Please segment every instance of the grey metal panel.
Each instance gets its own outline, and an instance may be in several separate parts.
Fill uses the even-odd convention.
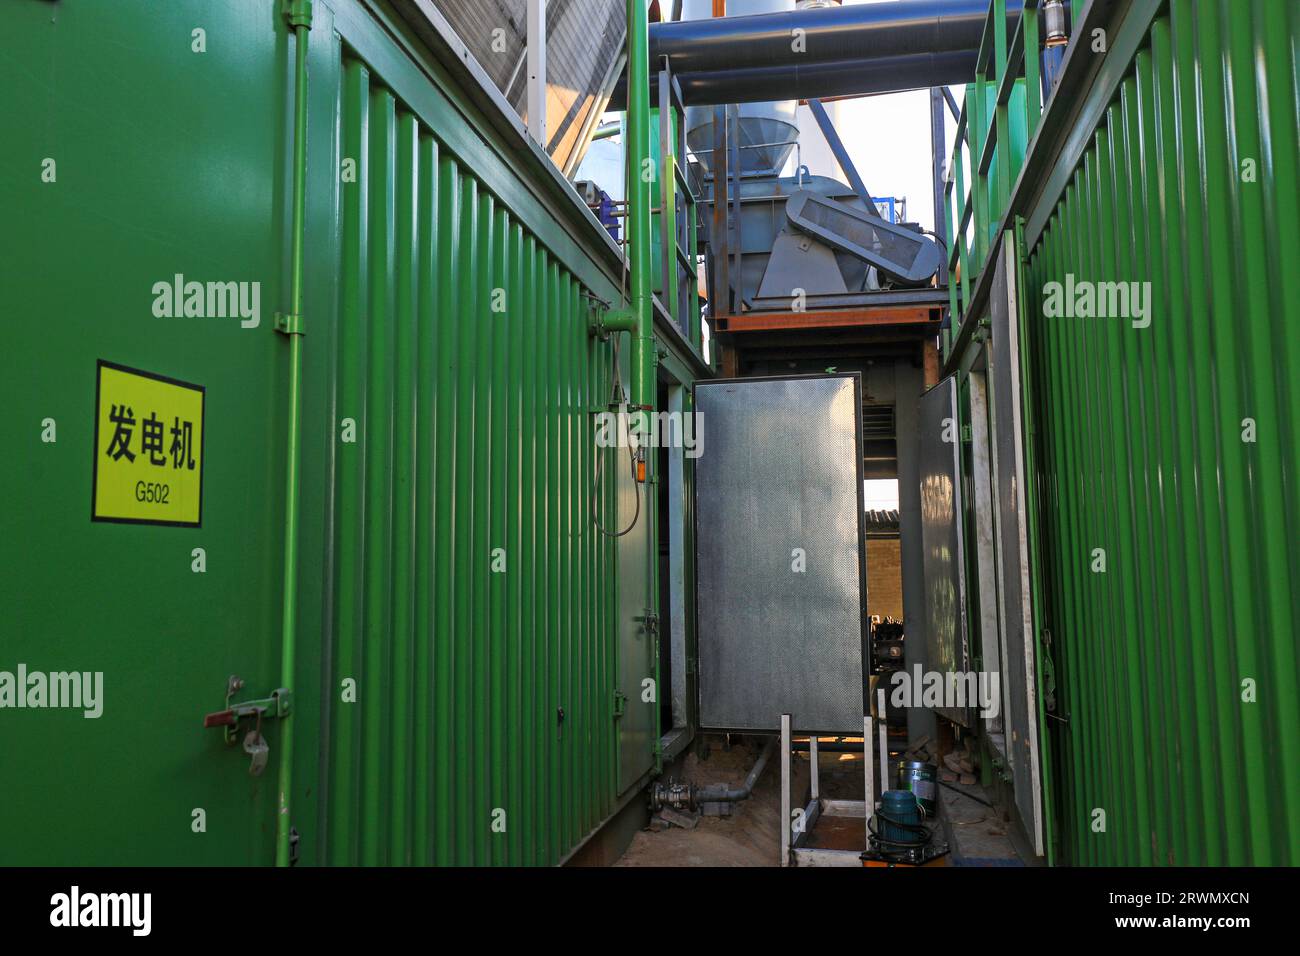
[[[1018,304],[1016,298],[1014,244],[1003,240],[996,255],[996,265],[989,303],[992,324],[989,378],[989,402],[992,410],[994,515],[999,609],[1003,654],[1001,681],[1005,682],[1009,711],[1005,716],[1006,742],[1020,817],[1033,838],[1037,854],[1043,854],[1034,631],[1032,618],[1025,517],[1023,429],[1021,411],[1018,329]]]
[[[863,648],[865,611],[860,422],[860,376],[853,374],[701,382],[696,385],[696,407],[703,417],[704,450],[696,462],[698,633],[701,725],[709,728],[776,731],[781,713],[790,713],[798,731],[857,733],[863,718]],[[805,553],[805,571],[795,571],[795,548]]]
[[[998,622],[996,570],[993,519],[993,496],[986,373],[982,370],[972,370],[969,374],[972,438],[972,469],[973,509],[976,539],[970,543],[974,552],[977,579],[975,583],[979,601],[979,620],[970,622],[978,640],[983,671],[1000,673],[1002,656]],[[1001,701],[997,714],[986,721],[992,733],[1001,733],[1003,726],[1003,716],[1010,707],[1006,704],[1007,682],[1000,682]]]
[[[955,379],[950,375],[920,398],[920,481],[927,651],[926,658],[928,668],[945,673],[968,672],[970,664],[960,488],[960,443]],[[935,708],[940,714],[964,726],[973,726],[970,706]]]

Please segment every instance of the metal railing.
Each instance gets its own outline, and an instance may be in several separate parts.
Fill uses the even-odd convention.
[[[946,359],[970,296],[971,287],[987,263],[996,230],[1009,201],[1015,181],[1042,113],[1039,49],[1039,0],[1025,0],[1013,34],[1008,36],[1007,0],[991,0],[978,56],[974,83],[967,84],[944,188],[945,231],[948,259],[951,327],[944,331],[941,347]]]

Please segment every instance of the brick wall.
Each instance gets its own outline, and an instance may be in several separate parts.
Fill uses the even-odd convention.
[[[902,621],[903,613],[900,538],[878,539],[869,537],[866,542],[867,550],[867,573],[868,613]]]

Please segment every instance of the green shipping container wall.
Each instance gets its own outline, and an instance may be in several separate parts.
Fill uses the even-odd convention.
[[[272,863],[281,720],[263,722],[271,759],[263,776],[249,775],[249,755],[201,720],[224,705],[228,676],[244,678],[236,702],[292,682],[294,753],[290,814],[302,863],[556,864],[628,799],[657,767],[656,705],[641,702],[641,681],[656,674],[657,651],[643,621],[652,612],[653,505],[645,500],[635,531],[615,541],[594,526],[625,527],[636,504],[624,452],[597,449],[592,411],[605,407],[612,389],[612,343],[588,335],[591,310],[620,302],[620,266],[610,238],[484,93],[465,84],[385,3],[317,2],[308,51],[300,561],[296,669],[279,673],[288,347],[273,318],[288,308],[295,49],[276,0],[55,5],[19,0],[0,13],[0,62],[8,87],[3,202],[33,239],[8,245],[0,267],[11,310],[0,333],[9,363],[3,440],[27,466],[4,472],[4,550],[0,671],[103,672],[102,716],[87,720],[80,710],[4,710],[0,863]],[[102,359],[205,387],[201,523],[198,528],[89,521],[97,361]],[[159,316],[151,289],[179,274],[187,281],[259,283],[260,318]],[[43,420],[57,422],[57,442],[41,442]]]
[[[1033,570],[1041,694],[1056,701],[1041,717],[1050,854],[1059,862],[1103,865],[1300,864],[1300,683],[1296,647],[1300,624],[1300,591],[1292,585],[1300,557],[1300,218],[1297,104],[1300,98],[1300,6],[1288,0],[1171,0],[1093,5],[1112,10],[1106,53],[1090,83],[1050,102],[1041,126],[1051,128],[1053,110],[1077,109],[1076,126],[1038,138],[1024,168],[1031,171],[1001,222],[977,219],[974,229],[1016,244],[1022,373],[1037,541]],[[1075,25],[1074,55],[1091,35],[1092,22]],[[978,305],[962,318],[968,334],[985,311]],[[958,334],[958,352],[980,337]]]

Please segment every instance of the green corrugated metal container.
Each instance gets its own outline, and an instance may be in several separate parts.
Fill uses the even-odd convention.
[[[1070,861],[1104,864],[1300,864],[1300,794],[1293,784],[1300,761],[1300,685],[1297,674],[1300,592],[1286,586],[1300,563],[1300,353],[1294,329],[1300,320],[1300,203],[1297,199],[1297,49],[1300,9],[1287,2],[1207,3],[1175,0],[1154,21],[1029,260],[1028,326],[1035,346],[1030,365],[1039,404],[1037,447],[1046,544],[1044,574],[1067,724],[1053,730],[1060,757],[1060,837]],[[1069,275],[1077,281],[1149,281],[1151,320],[1048,319],[1036,291]],[[1109,807],[1106,833],[1093,832],[1095,807]],[[1093,548],[1106,549],[1106,573],[1091,571]]]
[[[1286,1],[1208,2],[1174,0],[1114,5],[1125,17],[1101,67],[1081,113],[1097,121],[1038,147],[1079,148],[1077,162],[1043,173],[1067,178],[1062,192],[1026,208],[1008,237],[1020,250],[1022,358],[1035,482],[1038,552],[1031,566],[1040,600],[1039,637],[1056,670],[1056,707],[1040,724],[1051,772],[1047,809],[1058,862],[1108,865],[1300,864],[1300,793],[1293,784],[1300,757],[1300,681],[1295,644],[1300,628],[1300,591],[1288,585],[1300,563],[1300,321],[1300,145],[1298,141],[1300,7]],[[1150,290],[1149,317],[1067,317],[1046,308],[1052,282],[1066,298],[1086,283],[1116,282]],[[975,234],[998,226],[976,207]],[[1091,100],[1111,77],[1117,84],[1111,100]]]
[[[652,612],[653,501],[632,533],[615,541],[594,528],[626,523],[635,504],[624,452],[596,450],[591,412],[604,408],[611,390],[612,345],[587,333],[591,309],[621,301],[618,250],[515,128],[384,3],[317,3],[308,52],[300,562],[291,817],[303,863],[555,864],[633,795],[657,763],[656,708],[639,694],[658,657],[644,619]],[[5,710],[0,863],[269,863],[274,859],[276,763],[283,721],[266,720],[270,767],[252,778],[244,751],[201,722],[222,707],[229,674],[245,679],[244,697],[262,697],[284,682],[279,671],[288,339],[273,329],[273,313],[288,311],[294,48],[276,0],[194,3],[6,4],[0,42],[10,134],[2,157],[4,205],[31,237],[0,258],[10,312],[2,333],[9,366],[3,439],[21,468],[5,470],[2,669],[103,671],[104,713]],[[90,522],[96,370],[100,358],[205,387],[201,527]],[[153,283],[179,274],[197,281],[260,282],[260,325],[244,329],[237,318],[157,318],[151,311]],[[41,442],[44,419],[57,421],[57,442]],[[206,571],[192,571],[194,548],[205,549]]]

